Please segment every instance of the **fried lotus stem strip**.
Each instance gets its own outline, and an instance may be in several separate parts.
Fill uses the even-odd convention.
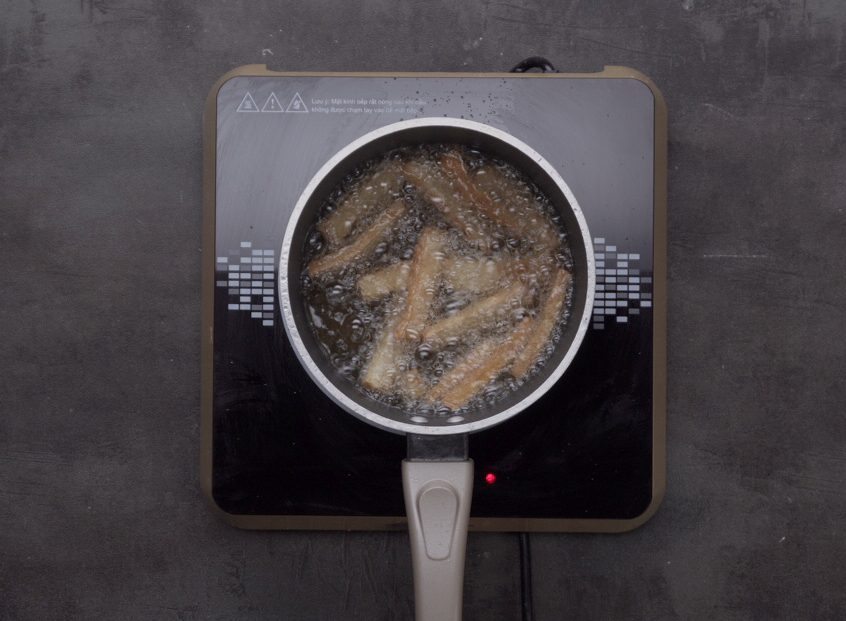
[[[399,161],[394,160],[385,161],[363,179],[361,179],[330,215],[318,223],[317,227],[330,247],[336,247],[351,234],[355,224],[379,208],[390,202],[400,189],[399,180],[401,176]]]
[[[515,303],[520,306],[527,293],[527,287],[522,282],[517,282],[494,294],[476,301],[454,314],[430,326],[423,331],[423,341],[434,346],[442,345],[454,339],[458,339],[469,333],[479,330],[492,323],[515,307]]]
[[[404,204],[398,200],[376,218],[371,227],[361,233],[351,243],[312,261],[307,268],[310,276],[317,277],[340,270],[369,256],[405,213],[407,210]]]
[[[467,170],[458,154],[454,154],[446,163],[451,169],[462,175],[466,174],[466,182],[473,190],[473,196],[480,196],[478,207],[487,216],[518,237],[527,240],[535,250],[555,248],[559,243],[559,234],[554,224],[543,214],[538,212],[534,205],[534,198],[529,187],[524,184],[517,185],[514,181],[507,179],[498,168],[490,164],[483,165],[471,174]]]
[[[534,363],[540,356],[548,342],[566,301],[567,294],[572,278],[571,274],[560,267],[553,277],[547,297],[533,323],[535,327],[526,341],[525,345],[513,361],[511,368],[512,375],[518,379],[524,377]]]
[[[486,248],[490,246],[492,237],[481,220],[473,210],[462,204],[450,182],[436,166],[428,166],[424,163],[419,161],[407,161],[402,164],[402,172],[404,176],[442,215],[447,222],[461,232],[469,243],[474,247]]]
[[[445,286],[458,293],[482,294],[502,286],[507,286],[525,270],[525,264],[521,259],[484,257],[480,258],[468,257],[456,257],[447,260],[443,277]]]
[[[407,285],[407,296],[405,306],[394,334],[399,339],[419,340],[428,318],[429,311],[443,266],[445,255],[446,236],[441,230],[427,227],[422,233],[415,249]]]
[[[357,286],[362,299],[368,302],[376,301],[392,293],[406,288],[411,267],[411,261],[402,261],[364,275],[359,278]]]
[[[479,258],[469,257],[446,257],[443,264],[443,284],[457,293],[482,294],[504,284],[509,284],[518,273],[525,272],[528,267],[526,261],[518,259],[503,259],[497,260],[490,257]],[[411,265],[411,261],[402,261],[363,275],[358,282],[359,293],[366,302],[374,302],[395,292],[404,290],[407,286]]]
[[[477,188],[471,177],[464,161],[458,151],[449,151],[441,156],[440,161],[442,169],[455,181],[455,185],[462,199],[473,205],[479,212],[511,234],[520,237],[525,236],[526,230],[525,218],[511,207],[504,203],[497,204],[488,194]]]
[[[417,400],[422,398],[428,389],[422,374],[416,369],[410,369],[400,374],[397,381],[399,392],[412,399]]]
[[[524,320],[504,339],[487,339],[473,349],[429,391],[428,398],[434,402],[439,402],[456,411],[465,405],[499,375],[507,370],[516,353],[530,335],[535,321]]]
[[[372,355],[361,377],[361,384],[368,389],[387,393],[392,388],[400,373],[398,368],[399,360],[404,348],[402,343],[394,337],[394,331],[401,315],[397,313],[388,318],[381,332],[377,338],[377,343]]]
[[[412,399],[419,399],[425,395],[427,388],[426,382],[418,369],[401,368],[402,358],[406,351],[406,343],[396,338],[394,331],[401,316],[397,313],[390,317],[376,339],[377,343],[372,355],[361,377],[361,382],[363,386],[371,390],[387,393],[392,391],[401,393]]]

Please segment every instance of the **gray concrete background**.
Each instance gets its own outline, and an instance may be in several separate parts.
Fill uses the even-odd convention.
[[[408,619],[412,608],[407,540],[402,534],[259,533],[231,530],[209,512],[198,489],[201,107],[213,80],[234,66],[258,61],[288,70],[501,70],[529,54],[544,54],[566,70],[597,70],[604,64],[628,64],[655,78],[670,108],[670,211],[669,488],[663,507],[649,524],[623,536],[533,535],[536,619],[846,619],[846,418],[843,413],[846,238],[846,5],[840,0],[493,2],[333,2],[106,0],[4,0],[0,17],[0,462],[0,619]],[[471,536],[466,593],[467,620],[512,620],[519,617],[518,547],[515,534]]]

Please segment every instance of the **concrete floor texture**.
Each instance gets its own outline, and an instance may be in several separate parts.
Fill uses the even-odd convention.
[[[313,1],[5,0],[0,15],[0,491],[0,620],[114,619],[395,620],[413,616],[408,538],[402,533],[245,532],[224,525],[207,506],[198,484],[201,170],[201,110],[213,81],[234,66],[258,62],[283,70],[378,71],[500,71],[529,55],[542,54],[567,71],[594,71],[609,63],[631,66],[655,79],[669,106],[669,376],[668,489],[662,508],[643,528],[623,535],[532,535],[536,620],[567,619],[846,619],[846,384],[846,280],[846,4],[839,0],[703,0],[468,2]],[[465,592],[465,619],[491,621],[520,619],[519,552],[516,534],[471,534]]]

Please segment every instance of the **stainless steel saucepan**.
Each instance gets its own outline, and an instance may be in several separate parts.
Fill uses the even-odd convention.
[[[451,118],[422,118],[395,123],[368,133],[349,144],[324,164],[303,191],[291,215],[283,240],[279,273],[280,303],[287,335],[299,360],[316,385],[346,412],[385,431],[408,435],[408,457],[402,464],[404,495],[412,548],[416,621],[459,621],[461,617],[464,561],[473,479],[473,463],[468,457],[467,437],[513,417],[535,402],[563,376],[582,342],[592,313],[595,280],[592,240],[579,205],[563,178],[538,152],[506,132],[481,123]],[[307,232],[318,219],[321,206],[346,175],[366,161],[397,148],[431,143],[465,144],[509,163],[528,176],[549,199],[561,217],[573,258],[573,285],[569,319],[549,359],[538,373],[528,378],[519,388],[494,405],[449,417],[421,417],[370,398],[335,368],[321,350],[308,324],[301,286]]]

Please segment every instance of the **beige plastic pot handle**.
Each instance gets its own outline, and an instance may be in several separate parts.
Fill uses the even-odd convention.
[[[404,495],[411,543],[415,600],[415,621],[460,621],[462,616],[464,566],[468,523],[473,483],[473,460],[432,462],[404,460],[402,466]]]

